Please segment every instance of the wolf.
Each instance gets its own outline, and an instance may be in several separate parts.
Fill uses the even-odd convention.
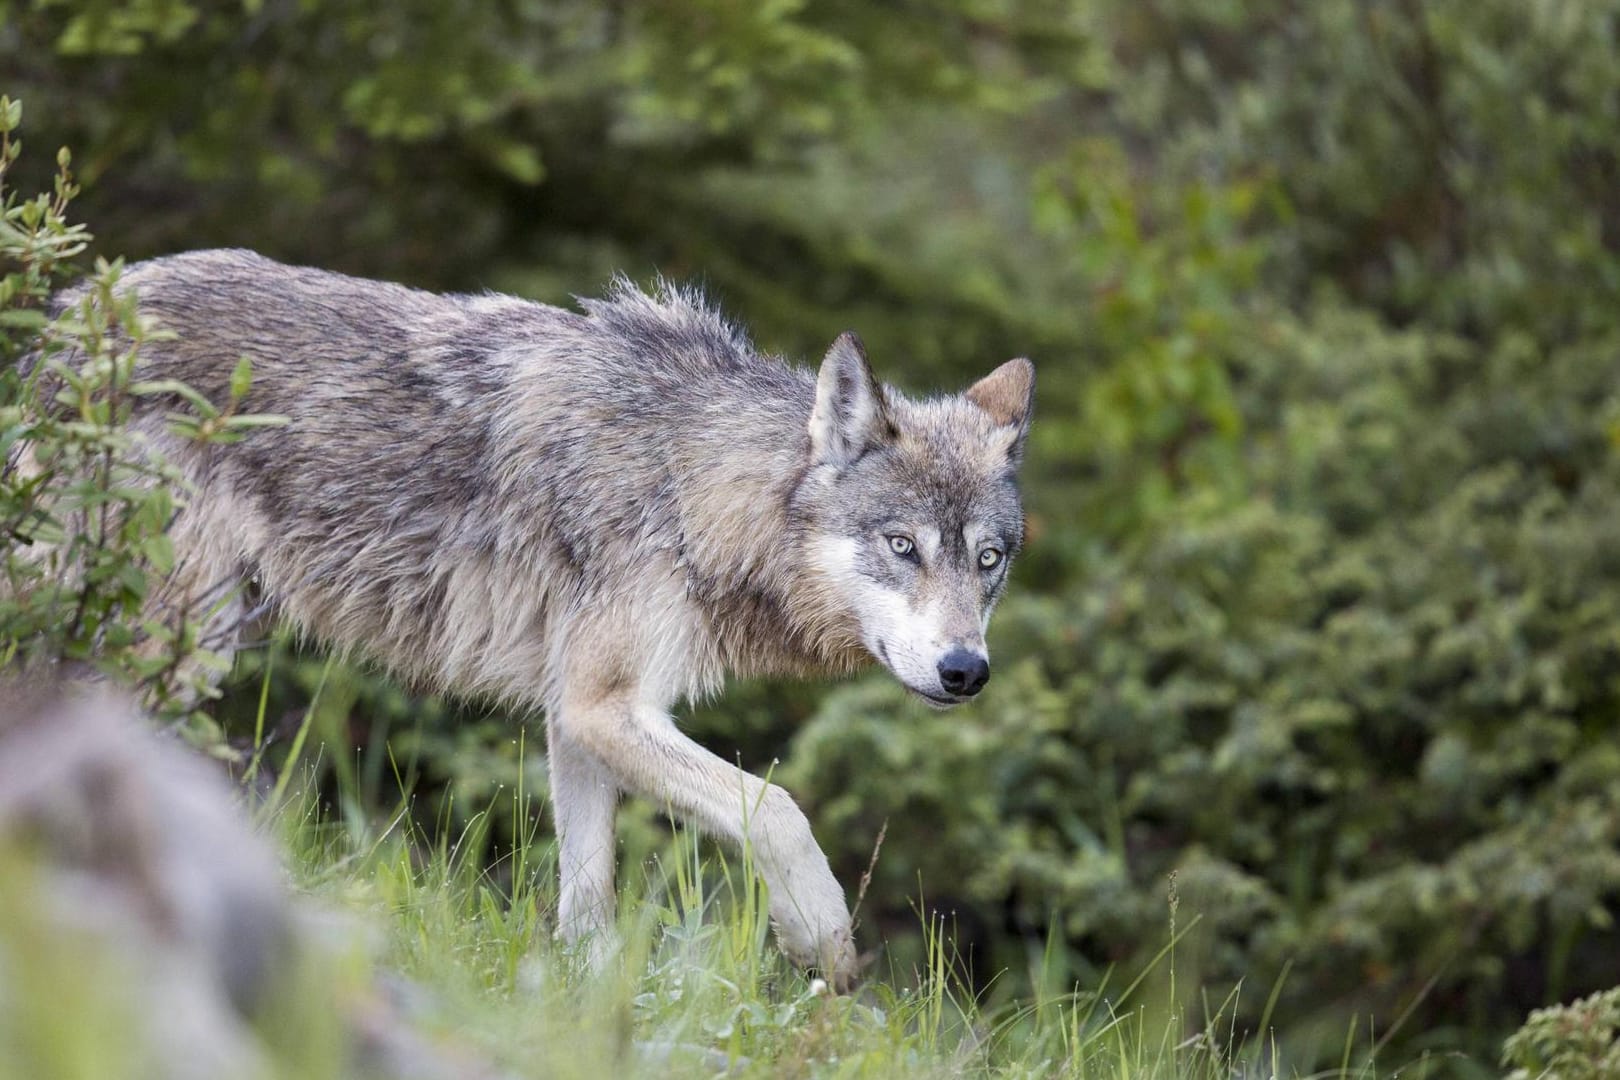
[[[575,311],[496,294],[445,295],[278,263],[241,249],[163,256],[127,267],[120,288],[134,291],[141,314],[173,335],[144,343],[140,371],[224,400],[239,357],[253,365],[247,408],[289,419],[229,446],[202,446],[169,430],[162,403],[147,404],[132,425],[185,474],[191,490],[171,532],[177,568],[162,594],[169,604],[220,596],[209,617],[226,625],[260,602],[309,638],[369,659],[412,683],[543,713],[560,862],[559,937],[601,946],[614,926],[614,818],[622,793],[636,793],[730,843],[751,845],[782,951],[844,989],[858,967],[846,899],[802,812],[784,789],[739,769],[680,733],[670,712],[679,702],[717,692],[728,675],[842,676],[876,660],[926,704],[944,709],[975,697],[990,677],[985,631],[1024,537],[1018,474],[1032,414],[1034,368],[1025,358],[1005,362],[958,395],[914,399],[878,381],[855,334],[839,335],[814,372],[760,352],[696,290],[664,283],[644,292],[623,279]]]

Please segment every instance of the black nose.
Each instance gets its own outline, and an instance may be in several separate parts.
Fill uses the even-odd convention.
[[[978,693],[989,680],[989,665],[986,657],[963,649],[953,649],[940,661],[937,669],[943,688],[953,695],[973,695]]]

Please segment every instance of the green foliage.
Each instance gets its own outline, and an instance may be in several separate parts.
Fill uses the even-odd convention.
[[[1620,1042],[1615,1039],[1620,1027],[1620,988],[1592,995],[1568,1005],[1536,1010],[1521,1029],[1508,1039],[1504,1049],[1504,1064],[1515,1067],[1508,1080],[1533,1080],[1544,1077],[1559,1080],[1600,1080],[1620,1072]]]
[[[1274,285],[1305,291],[1325,281],[1384,311],[1450,328],[1491,331],[1520,326],[1567,334],[1591,321],[1610,322],[1594,299],[1612,296],[1617,283],[1612,227],[1615,158],[1613,10],[1603,5],[1460,0],[1370,6],[1350,0],[1325,0],[1300,13],[1287,4],[1213,5],[1180,0],[1125,14],[1125,4],[1109,4],[1119,22],[1120,62],[1138,73],[1129,80],[1145,88],[1123,113],[1128,128],[1155,141],[1155,163],[1229,179],[1275,176],[1295,215],[1285,238],[1293,254]]]
[[[0,571],[0,666],[34,670],[87,666],[136,689],[148,710],[165,717],[185,716],[199,696],[209,695],[223,665],[198,637],[207,612],[163,601],[163,586],[175,563],[167,528],[185,497],[179,472],[129,421],[137,397],[174,396],[191,409],[171,414],[170,431],[197,445],[229,442],[268,418],[235,415],[252,375],[244,360],[232,380],[232,399],[221,409],[180,384],[142,381],[135,376],[140,350],[157,333],[135,310],[134,298],[116,292],[121,264],[99,261],[75,299],[53,318],[43,306],[48,293],[70,281],[69,259],[87,249],[91,234],[65,216],[78,189],[69,170],[70,154],[61,150],[52,193],[28,197],[9,188],[7,178],[20,156],[21,103],[0,96],[0,339],[0,533],[5,539]],[[205,717],[197,716],[200,732],[212,727]]]
[[[1120,482],[1098,484],[1088,496],[1085,520],[1115,536],[1139,531],[1194,489],[1217,507],[1244,493],[1232,485],[1242,475],[1236,459],[1243,425],[1230,376],[1256,319],[1255,285],[1266,247],[1251,235],[1265,186],[1259,179],[1219,185],[1202,178],[1143,186],[1120,140],[1095,137],[1081,140],[1068,158],[1044,170],[1034,208],[1046,231],[1072,255],[1074,277],[1087,283],[1087,313],[1097,349],[1110,360],[1082,389],[1072,450],[1095,460]]]

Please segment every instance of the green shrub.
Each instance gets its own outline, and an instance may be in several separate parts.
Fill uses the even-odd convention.
[[[141,381],[136,371],[143,345],[162,332],[136,313],[135,298],[117,291],[121,264],[97,260],[94,272],[53,317],[46,299],[75,279],[71,260],[86,250],[92,238],[84,226],[70,222],[67,211],[77,191],[64,148],[52,192],[29,197],[6,186],[7,177],[20,156],[22,103],[0,99],[0,446],[0,666],[32,671],[93,670],[133,688],[153,716],[190,719],[199,734],[211,731],[211,721],[192,710],[198,698],[210,696],[224,666],[198,637],[207,613],[154,602],[175,560],[166,530],[185,497],[184,479],[156,448],[128,423],[137,397],[179,397],[188,407],[170,414],[170,429],[199,442],[228,442],[252,419],[235,415],[251,374],[244,364],[235,375],[232,400],[219,409],[182,386]]]
[[[1568,1004],[1534,1011],[1521,1029],[1508,1039],[1504,1049],[1503,1064],[1514,1067],[1508,1080],[1604,1080],[1620,1073],[1620,989],[1613,989]]]

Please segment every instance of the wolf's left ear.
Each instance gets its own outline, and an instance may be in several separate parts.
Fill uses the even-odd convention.
[[[871,372],[862,344],[853,332],[845,332],[836,339],[826,355],[818,376],[816,401],[809,424],[813,461],[843,467],[852,463],[868,450],[893,438],[894,430],[888,414],[884,391]]]
[[[1034,366],[1028,359],[1019,358],[1008,361],[971,386],[963,396],[987,413],[998,425],[1013,429],[1014,434],[1009,444],[1009,456],[1016,462],[1020,457],[1032,415],[1034,384]]]

